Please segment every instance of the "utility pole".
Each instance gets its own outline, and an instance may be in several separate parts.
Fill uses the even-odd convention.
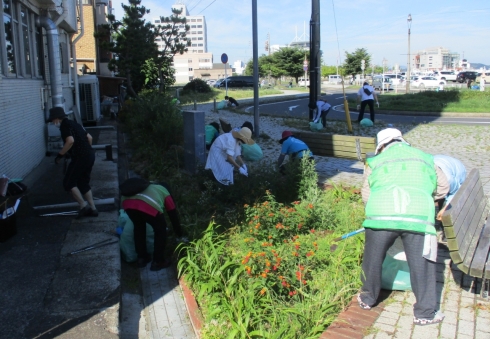
[[[410,90],[411,77],[410,70],[410,65],[411,61],[410,54],[410,38],[411,30],[410,32],[412,19],[411,14],[409,14],[407,19],[408,29],[408,55],[407,66],[406,85],[406,94],[408,94]]]
[[[312,0],[312,13],[310,23],[310,89],[309,112],[309,119],[313,120],[313,111],[316,107],[316,102],[321,92],[321,73],[320,40],[320,0]]]
[[[260,121],[259,116],[259,100],[258,79],[259,81],[258,74],[258,44],[257,21],[258,23],[257,16],[257,0],[252,0],[252,13],[253,35],[253,67],[254,89],[254,134],[256,138],[260,135],[259,122]]]

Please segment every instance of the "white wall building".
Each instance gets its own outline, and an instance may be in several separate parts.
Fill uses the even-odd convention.
[[[450,50],[442,47],[435,47],[431,48],[428,48],[424,50],[418,51],[411,55],[411,70],[426,71],[437,70],[450,69],[454,69],[458,67],[460,59],[459,53],[450,52]]]
[[[190,27],[187,37],[191,40],[191,45],[186,53],[182,55],[176,55],[174,58],[174,66],[176,70],[176,83],[186,83],[194,78],[194,69],[201,67],[212,67],[212,53],[208,53],[207,46],[207,30],[205,16],[201,15],[190,15],[187,7],[182,0],[178,0],[172,7],[172,9],[182,10],[181,17],[185,17],[187,23]],[[160,50],[164,49],[165,45],[157,38],[156,42]],[[154,25],[158,25],[160,22],[160,18],[156,18],[152,20]],[[180,29],[184,30],[184,25],[181,25]]]
[[[67,113],[73,113],[75,104],[73,93],[78,96],[76,64],[71,61],[76,60],[74,43],[77,37],[77,0],[3,0],[0,8],[0,175],[4,174],[12,178],[23,177],[39,164],[46,153],[47,148],[46,125],[46,116],[49,109],[55,106],[64,108]]]
[[[239,60],[238,60],[233,63],[233,69],[237,75],[242,75],[244,70],[245,70],[245,65],[243,61]]]

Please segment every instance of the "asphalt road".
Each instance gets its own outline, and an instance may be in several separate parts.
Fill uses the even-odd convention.
[[[376,114],[376,120],[381,120],[387,123],[426,123],[449,124],[480,125],[490,125],[490,118],[482,117],[451,117],[429,116],[416,116],[400,115]],[[271,103],[267,103],[259,105],[259,113],[274,116],[302,118],[309,118],[309,113],[308,104],[309,98],[300,99]],[[329,103],[333,106],[326,119],[341,120],[345,120],[345,114],[343,105],[344,101],[342,91],[326,89],[326,96]],[[346,90],[346,96],[355,98],[357,94],[357,90]],[[357,120],[358,114],[355,110],[350,112],[352,122]],[[253,105],[244,109],[248,112],[253,112]],[[369,111],[368,114],[364,116],[369,118]]]

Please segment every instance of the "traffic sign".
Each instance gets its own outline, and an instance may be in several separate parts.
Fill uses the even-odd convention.
[[[304,71],[307,71],[308,69],[308,65],[304,65],[303,68]]]
[[[226,53],[223,53],[221,56],[221,61],[224,65],[225,64],[228,62],[228,57]]]

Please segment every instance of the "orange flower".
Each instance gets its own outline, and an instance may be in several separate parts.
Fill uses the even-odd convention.
[[[313,207],[313,206],[310,202],[310,204],[308,204],[308,206],[311,210]]]
[[[267,206],[269,203],[270,202],[266,201],[263,203],[263,206]]]
[[[292,203],[296,205],[300,204],[300,201],[295,201]]]
[[[254,216],[255,221],[256,220],[259,219],[259,216]]]
[[[260,223],[258,223],[255,225],[255,229],[258,229],[260,227]]]
[[[265,272],[260,275],[264,278],[268,277],[267,276],[267,272],[266,274]]]
[[[274,213],[269,213],[268,216],[270,217],[274,216]]]
[[[266,288],[262,288],[262,290],[260,292],[261,295],[264,295],[266,293],[267,289]]]
[[[271,239],[272,237],[272,235],[270,235],[269,234],[268,239]]]
[[[250,206],[248,204],[244,204],[244,208],[248,208]]]
[[[297,257],[298,256],[298,252],[294,251],[293,250],[292,255]]]

